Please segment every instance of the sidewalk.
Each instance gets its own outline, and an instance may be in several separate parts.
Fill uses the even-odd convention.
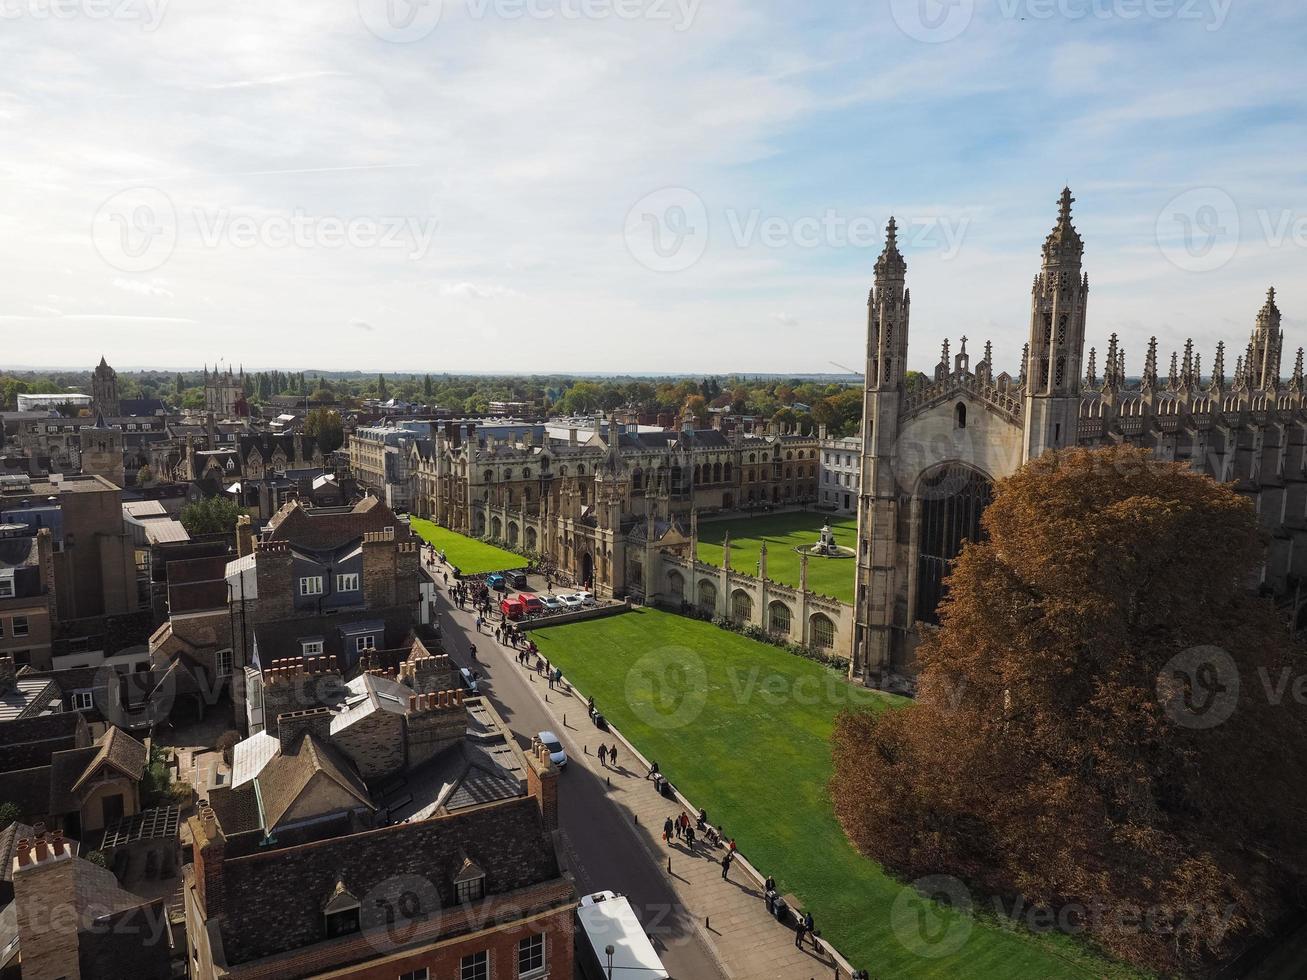
[[[768,914],[763,899],[762,876],[737,854],[727,880],[722,880],[720,860],[725,848],[709,846],[699,835],[692,854],[682,842],[666,845],[661,840],[664,821],[686,809],[692,819],[698,814],[684,799],[671,800],[660,795],[646,776],[648,765],[616,732],[595,729],[588,717],[586,701],[576,692],[549,691],[543,680],[534,690],[538,698],[548,694],[546,708],[561,728],[566,714],[568,736],[586,748],[582,756],[569,758],[569,766],[583,766],[601,778],[609,777],[613,802],[629,819],[638,821],[637,835],[666,873],[668,858],[672,862],[669,880],[682,904],[697,917],[701,933],[713,947],[726,973],[741,980],[799,980],[836,976],[835,964],[825,951],[817,953],[809,940],[801,951],[794,946],[794,930]],[[616,768],[601,766],[595,753],[600,742],[610,745],[620,741],[619,764]],[[511,660],[514,651],[501,648]]]

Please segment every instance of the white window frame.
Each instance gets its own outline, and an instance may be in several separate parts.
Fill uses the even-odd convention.
[[[355,646],[357,654],[370,650],[376,650],[376,638],[375,634],[358,635],[355,639]]]
[[[341,573],[336,575],[336,592],[357,592],[360,588],[360,577],[358,573]]]
[[[78,691],[73,693],[72,698],[72,706],[73,710],[91,710],[94,706],[94,698],[92,692],[88,691]]]
[[[460,961],[459,980],[481,980],[490,976],[489,951],[483,950],[461,957]]]
[[[16,587],[13,569],[0,570],[0,599],[11,598],[16,595]]]
[[[11,635],[15,638],[29,636],[29,622],[27,616],[16,616],[11,619]]]
[[[429,970],[425,967],[421,967],[414,970],[403,973],[399,975],[398,980],[429,980]]]
[[[319,575],[317,576],[307,576],[299,578],[300,597],[315,596],[323,595],[323,577]]]
[[[548,965],[547,956],[547,945],[545,932],[533,934],[518,941],[516,950],[517,954],[517,976],[523,980],[542,977],[546,974]],[[530,954],[534,958],[534,947],[538,945],[539,965],[523,968],[524,947],[529,943],[533,948]]]
[[[216,651],[215,662],[216,672],[218,677],[227,677],[231,676],[234,662],[234,651],[230,649]]]
[[[301,641],[302,655],[307,656],[324,654],[323,640],[318,639],[316,640],[307,640]]]

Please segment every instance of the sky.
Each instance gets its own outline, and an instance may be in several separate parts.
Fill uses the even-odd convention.
[[[1269,285],[1277,287],[1289,352],[1305,343],[1307,206],[1304,190],[1307,6],[1260,0],[328,0],[271,4],[245,0],[0,0],[0,366],[92,367],[103,353],[116,368],[195,368],[218,359],[262,367],[413,372],[812,373],[862,367],[867,294],[887,217],[897,216],[913,299],[909,366],[931,370],[945,338],[994,343],[996,369],[1015,372],[1028,327],[1029,291],[1063,184],[1072,187],[1090,282],[1088,344],[1101,352],[1116,331],[1134,373],[1152,334],[1167,353],[1192,336],[1207,368],[1217,339],[1241,350]]]

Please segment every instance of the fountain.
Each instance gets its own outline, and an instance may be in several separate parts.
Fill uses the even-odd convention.
[[[849,558],[854,556],[854,550],[836,543],[834,533],[827,521],[820,530],[819,539],[815,544],[799,546],[795,549],[805,555],[829,558]]]

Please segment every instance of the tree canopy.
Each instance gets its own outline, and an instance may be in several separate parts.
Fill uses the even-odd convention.
[[[1307,666],[1272,603],[1250,592],[1265,546],[1250,502],[1233,490],[1181,465],[1156,462],[1146,450],[1124,447],[1095,451],[1076,449],[1046,454],[1000,484],[982,523],[988,539],[967,545],[953,567],[938,629],[929,629],[919,650],[919,696],[914,705],[878,716],[846,711],[836,723],[832,793],[838,817],[856,847],[906,877],[951,874],[982,895],[1060,913],[1056,922],[1090,937],[1112,954],[1161,973],[1195,973],[1283,917],[1307,867],[1301,824],[1307,793],[1307,709],[1293,691]]]
[[[186,531],[193,536],[234,532],[237,520],[242,512],[237,502],[218,496],[183,506],[179,519]]]

